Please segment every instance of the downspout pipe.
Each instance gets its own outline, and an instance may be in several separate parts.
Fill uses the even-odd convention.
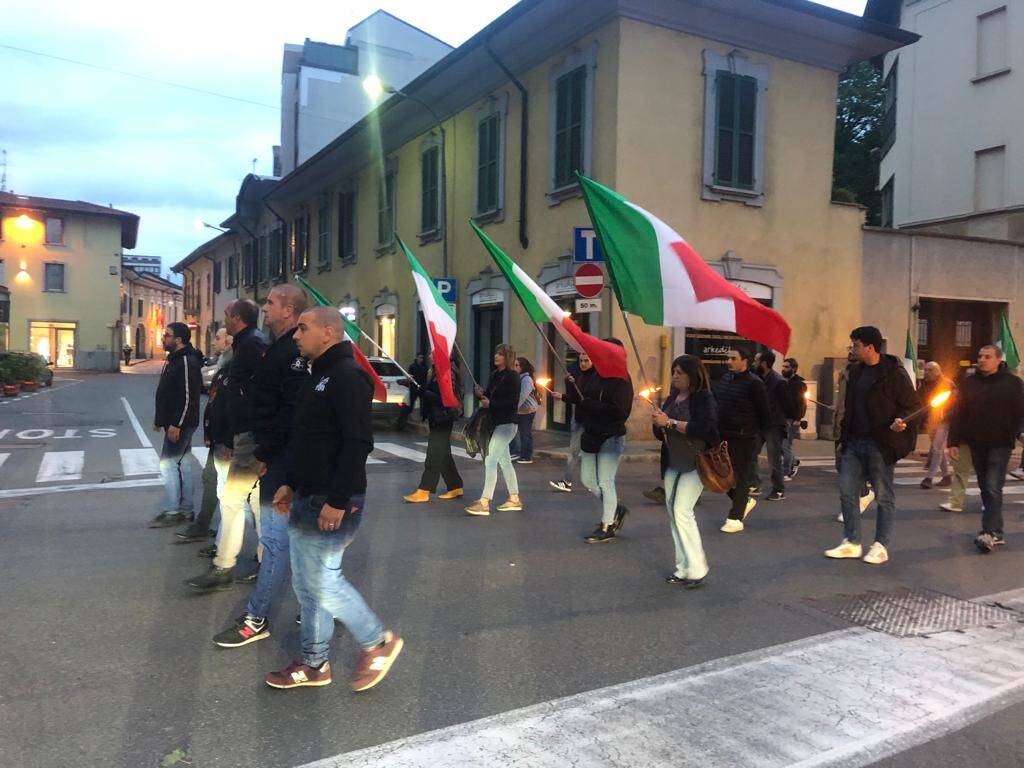
[[[491,38],[483,45],[493,60],[519,92],[521,97],[520,159],[519,219],[519,243],[525,251],[530,246],[527,233],[528,213],[527,209],[528,133],[529,99],[527,90],[523,85],[499,58],[491,47]]]

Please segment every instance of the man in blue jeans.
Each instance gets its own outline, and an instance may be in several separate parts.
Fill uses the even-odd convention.
[[[903,420],[919,407],[919,400],[909,376],[899,359],[891,355],[881,353],[882,339],[880,331],[872,326],[862,326],[851,331],[851,351],[856,361],[850,369],[840,430],[840,496],[844,527],[844,538],[840,545],[825,552],[825,556],[836,559],[859,558],[870,564],[880,564],[889,560],[888,549],[895,508],[893,485],[894,466],[898,460],[912,451],[916,441],[916,425]],[[860,493],[865,480],[870,480],[877,498],[877,513],[875,539],[867,554],[863,554],[861,540]]]
[[[199,422],[199,406],[202,383],[201,376],[202,356],[190,343],[191,333],[186,323],[174,322],[165,327],[162,338],[163,348],[169,352],[157,386],[155,397],[154,432],[164,430],[165,434],[161,449],[159,466],[165,492],[162,511],[148,524],[152,528],[174,527],[189,520],[193,516],[195,478],[192,464],[188,459],[192,436]]]
[[[975,538],[975,544],[982,553],[990,553],[995,546],[1004,544],[1003,519],[1003,487],[1014,442],[1024,434],[1024,383],[1006,369],[1003,359],[1003,350],[994,345],[985,345],[978,352],[976,375],[965,377],[951,413],[948,452],[954,462],[959,462],[961,446],[967,445],[977,475],[983,508],[981,533]]]
[[[345,341],[341,314],[332,307],[315,307],[301,314],[294,337],[303,356],[312,361],[312,375],[304,384],[296,402],[286,483],[277,490],[272,503],[278,515],[288,515],[293,587],[301,609],[300,637],[303,658],[265,676],[266,685],[280,689],[331,684],[332,674],[328,657],[336,619],[343,623],[362,650],[349,687],[355,692],[369,690],[384,678],[404,646],[403,640],[386,628],[342,573],[343,555],[359,527],[365,510],[366,460],[373,446],[371,410],[373,384],[369,375],[354,358],[351,342]]]

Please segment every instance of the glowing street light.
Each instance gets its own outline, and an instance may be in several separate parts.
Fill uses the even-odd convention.
[[[397,89],[384,84],[376,74],[372,74],[363,79],[362,86],[367,95],[372,99],[376,100],[386,93],[398,93]]]
[[[23,229],[29,229],[34,225],[34,221],[27,214],[22,214],[15,220],[15,224],[18,228]]]

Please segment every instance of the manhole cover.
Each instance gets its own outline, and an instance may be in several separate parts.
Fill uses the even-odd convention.
[[[936,633],[980,626],[988,626],[1024,620],[1024,616],[1014,611],[992,605],[968,601],[925,589],[901,589],[888,592],[871,591],[857,595],[839,595],[822,598],[807,598],[804,602],[819,610],[865,628],[899,637],[924,636]]]

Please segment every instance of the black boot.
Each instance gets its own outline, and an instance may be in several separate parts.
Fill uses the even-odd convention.
[[[184,583],[200,592],[207,592],[229,588],[233,583],[231,569],[223,568],[212,565],[210,569],[201,575],[189,579]]]

